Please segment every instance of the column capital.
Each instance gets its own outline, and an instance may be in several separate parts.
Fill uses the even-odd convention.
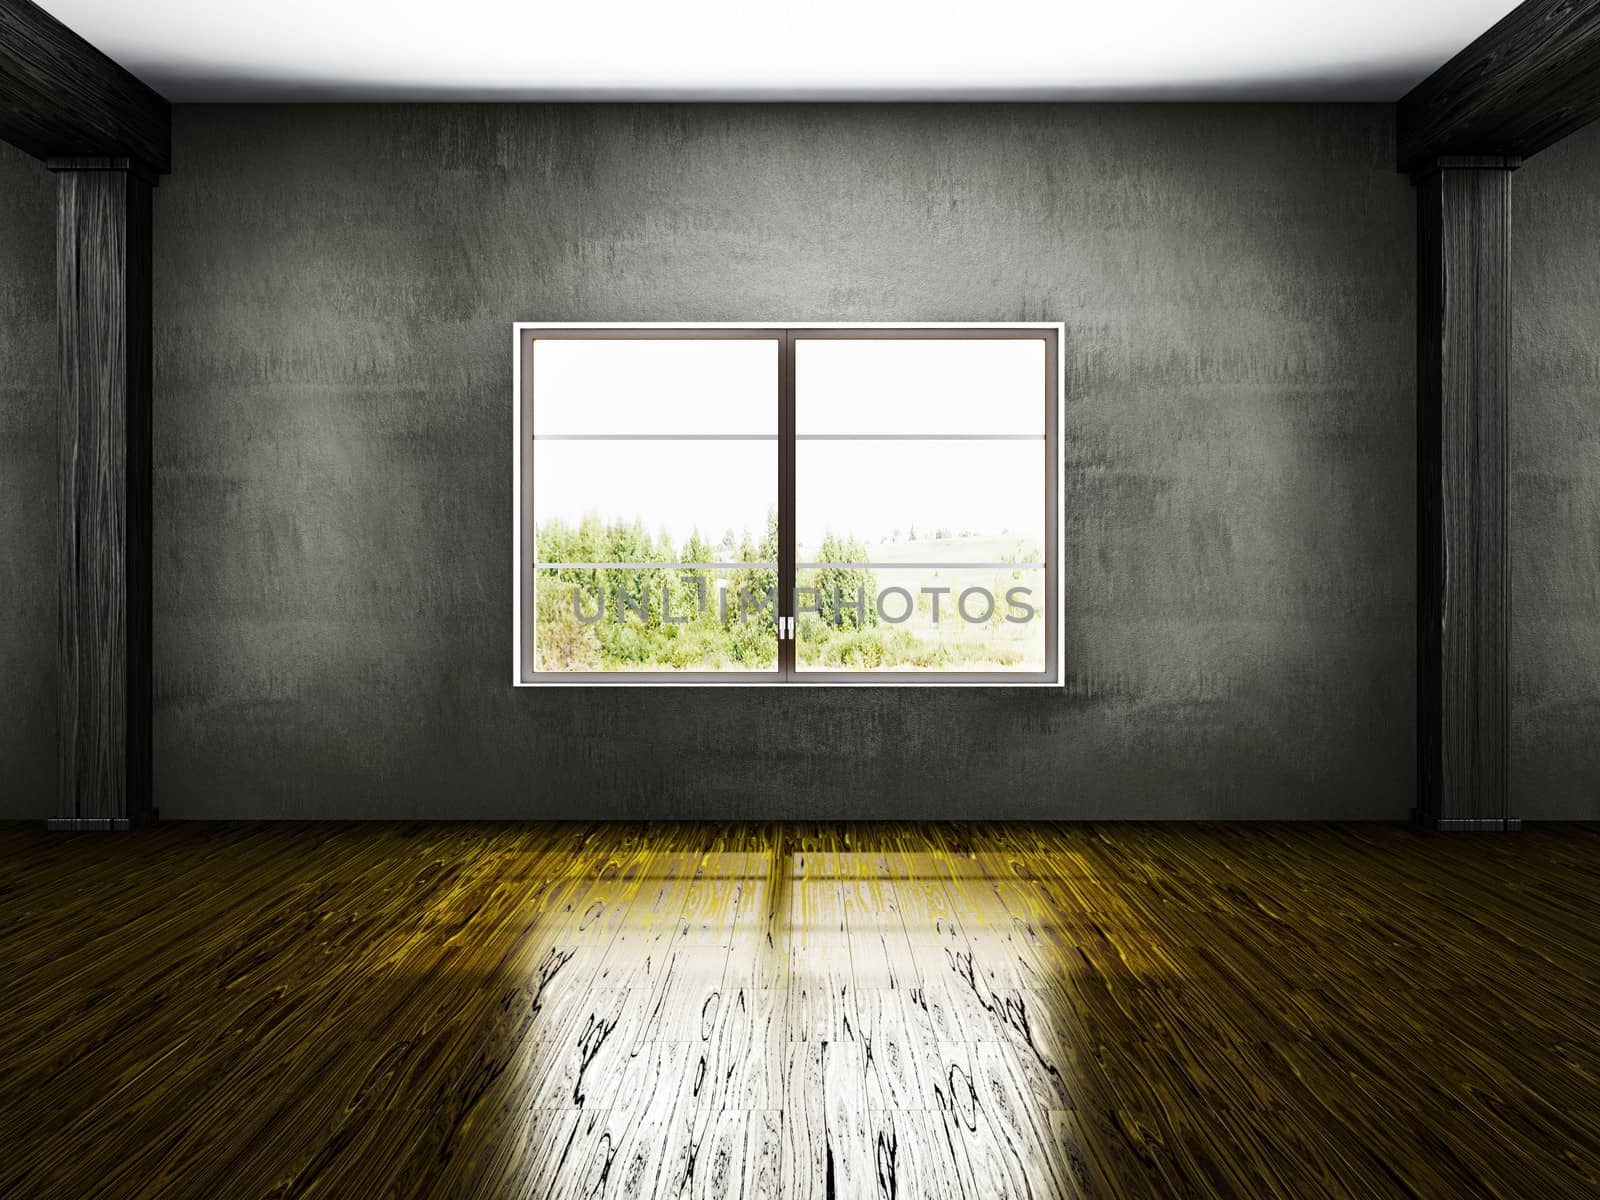
[[[1415,184],[1432,175],[1450,171],[1496,171],[1513,172],[1519,169],[1524,160],[1520,156],[1510,155],[1448,155],[1428,158],[1418,162],[1409,173],[1411,181]]]
[[[45,168],[54,173],[93,171],[117,171],[129,173],[142,179],[155,188],[159,183],[159,172],[148,164],[137,158],[122,156],[58,156],[45,159]]]

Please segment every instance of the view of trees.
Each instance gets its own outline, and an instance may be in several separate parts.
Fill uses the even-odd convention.
[[[640,520],[607,522],[591,514],[577,524],[550,520],[537,530],[538,558],[545,563],[621,562],[640,565],[617,568],[562,566],[540,568],[536,585],[535,665],[543,671],[658,671],[775,670],[777,664],[776,607],[779,547],[776,511],[770,511],[760,539],[728,529],[714,546],[696,530],[677,547],[664,531],[653,536]],[[905,586],[911,595],[881,619],[877,602],[880,583],[872,569],[830,564],[798,572],[797,652],[801,666],[825,670],[1007,669],[1025,665],[1037,654],[1016,623],[1008,624],[1003,601],[980,625],[961,620],[953,608],[960,589],[978,584],[999,600],[1024,577],[1021,570],[1000,573],[945,570],[935,582],[950,588],[935,623],[932,599],[907,580],[882,586]],[[806,562],[849,564],[878,560],[860,540],[827,535],[816,549],[802,552]],[[650,567],[650,563],[737,563],[736,568]],[[909,602],[911,617],[900,620]]]
[[[722,561],[753,564],[733,570],[563,567],[540,569],[536,589],[536,652],[538,669],[562,671],[776,669],[776,573],[778,555],[776,515],[773,511],[759,545],[746,530],[736,545],[731,529],[714,548],[696,531],[678,548],[664,533],[653,537],[641,521],[604,523],[597,515],[586,516],[577,527],[555,520],[538,527],[537,552],[542,561],[658,563]]]

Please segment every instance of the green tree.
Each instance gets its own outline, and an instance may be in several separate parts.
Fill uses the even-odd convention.
[[[676,618],[689,617],[693,623],[706,624],[706,617],[715,617],[710,610],[714,600],[715,571],[709,568],[686,568],[675,573],[673,601],[673,613]],[[683,545],[679,560],[688,563],[707,563],[715,560],[715,552],[696,527]]]
[[[824,623],[835,628],[854,630],[877,624],[875,578],[869,569],[851,566],[822,567],[814,572],[812,584],[816,589]],[[856,538],[837,539],[830,529],[825,535],[819,551],[819,562],[848,564],[868,561],[866,547]]]

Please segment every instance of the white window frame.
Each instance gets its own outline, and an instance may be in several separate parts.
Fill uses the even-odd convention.
[[[593,322],[523,321],[511,325],[513,380],[511,400],[513,488],[512,535],[512,682],[515,687],[545,688],[554,687],[875,687],[1060,688],[1065,686],[1064,649],[1066,596],[1064,566],[1064,478],[1061,436],[1065,418],[1065,324],[1060,322],[808,322],[786,321],[734,322]],[[1048,491],[1055,497],[1054,536],[1047,550],[1055,599],[1053,676],[1046,679],[1028,677],[1011,680],[929,672],[878,679],[867,673],[853,673],[841,678],[828,671],[806,672],[793,678],[750,680],[731,670],[724,679],[697,672],[693,678],[676,679],[659,672],[640,679],[627,672],[609,673],[606,679],[565,677],[559,672],[528,673],[525,644],[531,606],[532,519],[531,498],[525,491],[525,469],[523,339],[529,330],[822,330],[898,330],[1036,330],[1053,332],[1056,349],[1052,478]]]

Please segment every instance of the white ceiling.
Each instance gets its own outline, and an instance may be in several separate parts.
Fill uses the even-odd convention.
[[[287,100],[882,99],[1393,100],[1517,6],[1515,0],[870,0],[565,0],[40,0],[44,8],[174,101]]]

